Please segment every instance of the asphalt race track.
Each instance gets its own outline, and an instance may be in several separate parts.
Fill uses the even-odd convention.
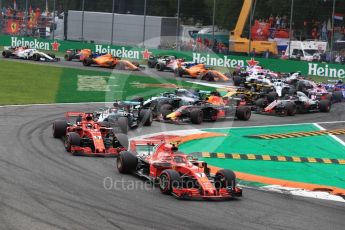
[[[121,229],[344,229],[344,218],[345,210],[344,203],[319,200],[244,188],[244,195],[241,199],[221,202],[197,201],[183,201],[161,194],[158,188],[140,187],[142,180],[129,175],[120,175],[115,168],[115,158],[93,158],[72,156],[65,151],[62,142],[52,137],[52,121],[63,117],[65,111],[89,111],[102,106],[98,105],[61,105],[0,107],[1,142],[0,167],[1,186],[0,193],[0,229]],[[323,113],[300,115],[293,117],[280,117],[253,115],[251,121],[222,121],[215,123],[205,123],[201,126],[177,125],[155,122],[152,127],[141,130],[134,130],[129,133],[131,137],[144,134],[168,130],[208,127],[245,126],[308,122],[345,121],[344,104],[336,104],[330,114]],[[138,188],[133,189],[132,184],[136,183]],[[110,186],[116,181],[116,186]]]
[[[115,168],[115,158],[93,158],[72,156],[65,151],[62,142],[52,137],[52,120],[63,118],[65,111],[92,111],[102,106],[102,104],[82,105],[57,105],[14,106],[0,107],[0,141],[0,229],[117,229],[304,229],[344,229],[344,220],[345,210],[344,203],[319,200],[269,192],[244,187],[244,197],[237,200],[217,202],[199,201],[183,201],[161,194],[158,188],[143,185],[143,181],[130,175],[120,175]],[[345,121],[344,104],[335,104],[330,114],[318,113],[283,117],[252,115],[251,121],[222,121],[214,123],[204,123],[198,126],[184,125],[179,126],[165,123],[154,122],[151,127],[130,131],[130,137],[151,133],[170,130],[198,128],[287,124],[294,123],[336,121]],[[62,61],[58,63],[42,63],[52,65],[85,68],[81,63]],[[154,73],[166,77],[173,77],[172,73],[167,73],[145,70],[143,74]],[[113,71],[103,68],[85,67],[92,70]],[[337,124],[328,124],[325,128],[336,128]]]

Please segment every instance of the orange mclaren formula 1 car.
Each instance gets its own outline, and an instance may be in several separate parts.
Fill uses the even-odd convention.
[[[175,76],[179,77],[188,76],[192,78],[197,78],[202,80],[211,81],[229,81],[231,77],[231,73],[224,73],[224,74],[216,70],[212,70],[206,67],[205,64],[196,64],[184,66],[180,63],[179,67],[175,70]]]
[[[127,61],[129,60],[123,60],[122,61],[120,57],[115,57],[110,54],[105,54],[100,56],[94,57],[89,57],[84,59],[83,61],[83,65],[86,66],[97,65],[102,67],[113,68],[120,70],[122,70],[139,71],[141,68],[138,63]]]
[[[160,140],[154,140],[139,140],[131,141],[130,146],[130,151],[122,151],[117,159],[117,168],[120,173],[132,173],[158,184],[160,189],[163,194],[173,194],[176,198],[185,199],[228,199],[242,196],[242,190],[236,186],[236,177],[233,171],[226,169],[220,170],[212,175],[206,162],[199,161],[191,155],[180,153],[175,145],[165,143]]]
[[[58,120],[53,122],[53,136],[56,138],[63,138],[65,147],[66,150],[74,155],[97,156],[118,156],[118,154],[128,148],[128,137],[124,134],[115,134],[111,128],[104,124],[93,121],[93,113],[73,112],[66,112],[66,120]],[[76,118],[74,123],[72,121],[72,117]]]
[[[92,49],[70,49],[66,51],[66,53],[64,57],[65,61],[70,61],[75,60],[82,61],[86,58],[91,57],[93,54],[91,50]]]

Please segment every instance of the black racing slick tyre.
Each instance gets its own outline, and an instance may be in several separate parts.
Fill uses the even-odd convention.
[[[203,111],[200,109],[197,108],[193,109],[190,113],[190,119],[193,124],[201,124],[203,120]]]
[[[260,108],[264,108],[265,106],[265,100],[261,98],[255,101],[255,105]]]
[[[233,82],[234,86],[240,86],[243,82],[243,81],[242,77],[238,76],[234,76],[233,78]]]
[[[294,116],[296,114],[297,110],[295,103],[289,102],[291,103],[287,103],[285,107],[286,109],[286,114],[289,116]]]
[[[150,61],[149,60],[147,64],[149,68],[154,68],[155,66],[155,62]]]
[[[39,61],[40,59],[40,55],[38,53],[34,53],[36,54],[33,54],[33,60],[35,61]]]
[[[53,137],[56,138],[60,138],[66,135],[66,130],[68,126],[67,122],[64,120],[57,120],[59,121],[54,121],[53,126]]]
[[[319,111],[322,112],[330,112],[331,108],[331,102],[328,100],[321,100],[319,103]]]
[[[229,187],[233,189],[236,187],[236,177],[235,173],[231,170],[226,169],[222,169],[222,170],[217,171],[215,175],[215,186],[217,189],[224,188],[229,188]]]
[[[65,54],[64,57],[65,61],[72,61],[73,57],[73,55],[71,54]]]
[[[306,87],[304,82],[303,81],[299,81],[297,84],[297,91],[300,91],[305,93],[306,91]]]
[[[163,119],[167,119],[167,116],[173,112],[173,108],[172,105],[168,104],[163,104],[160,108],[160,112],[162,115]]]
[[[65,141],[65,147],[66,151],[71,152],[71,147],[74,146],[80,146],[81,142],[81,138],[78,133],[72,132],[71,132],[67,134]]]
[[[86,66],[90,66],[92,62],[92,59],[88,58],[85,58],[83,61],[83,65]]]
[[[119,117],[117,122],[120,129],[122,133],[127,134],[128,132],[128,118],[126,117]]]
[[[175,170],[170,169],[166,169],[160,174],[159,179],[159,186],[160,190],[163,194],[170,195],[172,192],[174,190],[172,189],[180,186],[180,174]]]
[[[251,115],[251,111],[250,107],[244,106],[239,106],[236,110],[236,116],[239,120],[243,120],[246,121],[250,119]]]
[[[341,91],[334,91],[333,94],[333,101],[336,102],[341,102],[343,99],[343,92]]]
[[[278,98],[278,94],[275,92],[269,92],[267,95],[267,99],[269,103],[273,102],[274,101]]]
[[[6,58],[9,58],[11,56],[12,52],[8,50],[4,50],[2,53],[2,56]]]
[[[165,67],[165,65],[161,63],[157,63],[156,65],[156,69],[159,71],[164,71]]]
[[[153,121],[153,115],[151,110],[149,109],[144,109],[140,111],[139,115],[139,119],[142,125],[143,124],[145,126],[151,126],[151,125]]]
[[[136,156],[130,152],[128,151],[121,151],[117,159],[117,163],[116,166],[118,170],[118,172],[122,174],[126,174],[131,173],[135,171],[138,163],[138,160]]]
[[[115,134],[114,135],[113,142],[113,146],[114,148],[118,148],[123,147],[123,148],[128,149],[129,145],[129,139],[127,135],[122,133],[117,133]]]

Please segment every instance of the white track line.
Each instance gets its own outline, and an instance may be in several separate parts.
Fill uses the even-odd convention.
[[[344,146],[345,146],[345,144],[340,138],[336,137],[338,136],[327,134],[339,143]],[[321,126],[317,123],[313,123],[313,125],[321,130],[326,130],[325,128]]]
[[[216,88],[226,88],[231,86],[229,85],[220,84],[212,83],[201,82],[193,81],[185,81],[187,82],[200,85],[205,86]]]
[[[302,125],[306,125],[315,124],[313,123],[296,123],[292,124],[286,124],[270,125],[251,126],[235,127],[230,127],[214,128],[202,128],[205,129],[231,129],[248,128],[254,128],[267,127],[271,127],[288,126],[293,126]],[[345,123],[345,121],[331,121],[327,122],[317,122],[317,124],[330,124]]]
[[[330,192],[318,191],[311,191],[299,188],[293,188],[285,187],[278,185],[266,185],[268,186],[259,187],[258,190],[268,191],[281,193],[284,194],[289,194],[297,196],[312,198],[318,199],[335,201],[340,202],[345,202],[344,198],[340,196],[335,195],[328,193]]]

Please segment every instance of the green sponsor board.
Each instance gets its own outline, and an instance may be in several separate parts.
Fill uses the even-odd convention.
[[[26,46],[47,51],[64,52],[68,49],[78,49],[89,48],[96,52],[105,53],[111,53],[112,55],[130,59],[141,60],[148,59],[150,55],[174,55],[181,58],[185,58],[187,61],[191,61],[199,63],[204,63],[207,65],[220,67],[231,68],[238,66],[253,65],[259,63],[268,69],[278,72],[287,72],[300,71],[304,75],[308,75],[324,77],[328,77],[345,78],[345,65],[318,63],[313,63],[301,61],[297,61],[276,59],[272,59],[258,58],[252,59],[246,56],[227,55],[210,53],[188,52],[180,52],[173,50],[167,50],[151,49],[128,46],[122,46],[87,43],[70,41],[38,39],[35,38],[0,35],[0,46]]]
[[[227,134],[229,136],[221,137],[215,137],[187,142],[179,146],[179,150],[186,153],[199,152],[208,152],[229,153],[250,154],[279,156],[291,156],[325,158],[335,158],[344,159],[345,147],[329,136],[314,136],[297,138],[277,139],[265,140],[245,137],[248,135],[284,133],[306,131],[315,131],[320,129],[310,123],[304,125],[297,125],[262,127],[211,129],[206,129],[203,131],[217,132]],[[215,159],[217,158],[200,158],[206,161],[211,165],[223,168],[228,168],[237,171],[267,177],[306,183],[333,186],[340,188],[345,188],[343,169],[344,165],[334,164],[310,163],[280,162],[257,160]]]

